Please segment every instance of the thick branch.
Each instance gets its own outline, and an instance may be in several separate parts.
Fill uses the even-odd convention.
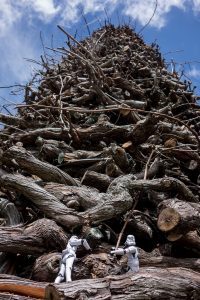
[[[67,238],[64,232],[54,221],[46,219],[40,219],[26,226],[14,227],[0,227],[0,251],[7,252],[28,254],[36,256],[45,252],[52,250],[56,250],[56,249],[60,251],[66,246]]]
[[[24,148],[13,146],[3,153],[3,161],[15,159],[15,160],[19,166],[21,168],[32,174],[36,175],[45,181],[49,181],[63,183],[70,185],[77,185],[77,183],[72,177],[55,166],[51,164],[44,162],[43,162],[36,158],[30,153],[25,150]]]
[[[169,192],[173,191],[179,193],[182,199],[186,201],[199,203],[199,202],[195,196],[187,186],[179,180],[172,177],[166,177],[157,179],[147,180],[134,180],[134,176],[132,174],[132,180],[129,187],[130,191],[133,190],[140,190],[147,191],[151,190],[163,192]],[[112,187],[116,186],[117,182],[116,180],[111,183]],[[126,175],[129,176],[131,175]]]
[[[163,269],[149,268],[142,268],[139,273],[135,274],[132,273],[120,276],[112,276],[101,279],[90,279],[77,281],[66,284],[55,285],[51,284],[46,287],[45,294],[46,298],[51,300],[84,299],[118,299],[124,300],[129,298],[133,300],[144,299],[170,299],[173,294],[173,299],[180,299],[180,294],[182,299],[193,299],[194,293],[197,300],[200,295],[200,279],[198,273],[182,268],[167,268]]]
[[[74,215],[74,211],[68,208],[63,204],[59,202],[57,198],[46,191],[46,190],[39,186],[31,180],[21,175],[12,175],[2,175],[0,178],[0,186],[9,189],[16,191],[19,193],[21,193],[31,201],[42,211],[49,217],[53,219],[64,226],[68,227],[72,227],[77,225],[81,223],[81,218]]]

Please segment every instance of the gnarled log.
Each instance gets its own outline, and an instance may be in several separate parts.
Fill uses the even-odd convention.
[[[72,227],[82,223],[83,221],[81,223],[82,218],[75,215],[73,210],[68,208],[63,204],[54,196],[49,193],[44,189],[35,183],[31,179],[21,175],[11,175],[5,174],[0,177],[0,186],[4,187],[4,188],[13,190],[21,193],[30,200],[42,211],[49,217],[55,220],[59,223],[67,227]]]
[[[6,151],[4,152],[3,157],[2,156],[3,161],[9,160],[12,161],[14,157],[14,159],[21,169],[23,169],[29,173],[32,174],[37,175],[37,176],[45,181],[49,181],[62,183],[70,185],[78,185],[76,181],[69,175],[61,170],[57,167],[45,162],[43,162],[36,158],[30,153],[25,150],[25,149],[21,147],[13,146]]]
[[[66,247],[67,237],[64,232],[54,221],[46,219],[40,219],[26,226],[20,226],[16,227],[12,226],[8,227],[0,227],[0,251],[6,252],[17,253],[30,254],[34,256],[41,254],[50,250],[61,250]]]
[[[141,268],[138,274],[131,273],[119,276],[111,276],[100,279],[92,279],[82,280],[61,284],[51,284],[46,287],[45,294],[46,299],[57,300],[84,299],[119,299],[123,300],[129,298],[134,300],[143,299],[152,299],[156,300],[173,298],[174,299],[180,299],[180,294],[182,299],[190,300],[195,299],[197,300],[200,296],[200,280],[199,273],[183,268],[167,268],[163,269],[159,268]]]

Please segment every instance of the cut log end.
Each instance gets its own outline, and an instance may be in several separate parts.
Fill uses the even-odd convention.
[[[180,216],[178,212],[175,209],[171,208],[164,208],[159,215],[157,223],[158,228],[162,231],[165,232],[167,232],[173,229],[177,226],[180,221]]]

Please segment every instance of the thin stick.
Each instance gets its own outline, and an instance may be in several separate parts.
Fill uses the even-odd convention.
[[[87,20],[83,12],[83,10],[81,14],[82,16],[88,31],[89,37],[91,34]]]
[[[63,83],[62,77],[63,76],[59,75],[61,84],[61,86],[59,94],[59,99],[60,109],[60,113],[59,117],[61,121],[62,125],[63,123],[63,128],[65,129],[67,128],[63,119],[63,104],[62,99]]]
[[[93,59],[93,57],[92,57],[90,52],[79,42],[71,35],[67,32],[59,25],[56,26],[65,34],[73,41],[83,49],[90,57],[91,58]]]
[[[158,3],[158,1],[156,0],[155,3],[155,7],[152,15],[146,24],[142,27],[138,33],[139,34],[149,25],[155,15],[157,9]]]
[[[149,165],[153,155],[155,153],[155,149],[153,149],[149,157],[145,167],[144,178],[145,181],[147,178],[147,174]]]

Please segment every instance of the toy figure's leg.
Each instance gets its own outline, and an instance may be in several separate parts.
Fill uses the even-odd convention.
[[[61,283],[64,279],[65,268],[65,264],[62,263],[60,268],[59,273],[54,282],[57,283]]]
[[[71,278],[72,267],[74,262],[75,257],[73,256],[69,256],[66,260],[66,267],[65,272],[66,272],[65,274],[66,278],[66,282],[72,281]]]
[[[128,272],[139,272],[139,260],[138,259],[134,259],[130,261],[128,261]]]

